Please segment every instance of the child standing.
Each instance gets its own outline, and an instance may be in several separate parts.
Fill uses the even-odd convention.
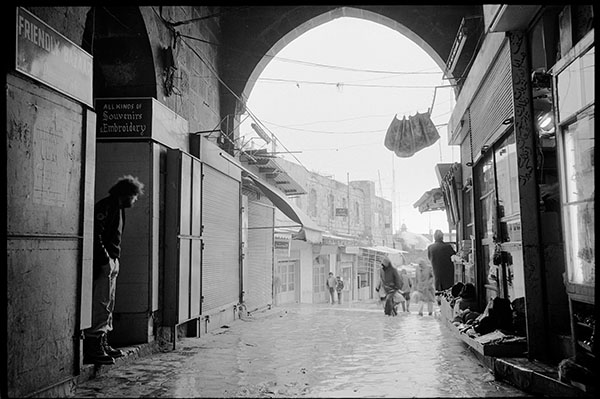
[[[342,297],[343,293],[344,283],[341,277],[337,275],[336,279],[337,281],[336,288],[338,299],[338,304],[342,305]]]

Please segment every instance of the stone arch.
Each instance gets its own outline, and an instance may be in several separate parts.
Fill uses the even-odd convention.
[[[279,39],[259,61],[251,73],[242,91],[242,98],[247,99],[251,92],[257,79],[267,66],[271,59],[269,56],[274,56],[294,40],[314,28],[342,17],[352,17],[366,20],[380,24],[398,32],[405,36],[424,50],[443,71],[445,63],[437,52],[432,48],[430,44],[406,26],[391,18],[376,12],[352,7],[341,7],[323,13],[301,24]],[[236,110],[236,114],[242,111],[241,107]]]
[[[155,65],[149,38],[143,17],[138,6],[105,7],[101,5],[90,9],[87,16],[83,43],[84,49],[94,56],[94,81],[93,86],[94,98],[111,97],[157,97],[157,84],[155,72]]]

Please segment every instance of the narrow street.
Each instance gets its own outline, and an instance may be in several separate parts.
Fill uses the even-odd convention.
[[[488,369],[482,366],[464,344],[453,337],[437,316],[418,316],[414,303],[410,313],[401,313],[396,317],[385,316],[377,303],[371,301],[337,305],[286,305],[210,331],[199,338],[181,338],[175,351],[150,355],[125,364],[114,366],[99,376],[78,386],[73,395],[83,398],[104,397],[490,397],[526,397],[530,395],[495,379]]]

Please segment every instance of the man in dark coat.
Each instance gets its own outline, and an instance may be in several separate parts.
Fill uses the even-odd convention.
[[[121,237],[125,223],[125,208],[132,207],[139,195],[143,194],[143,184],[134,176],[123,176],[109,189],[109,196],[97,202],[94,209],[93,274],[92,313],[91,327],[84,331],[84,363],[105,364],[115,364],[114,359],[123,355],[122,351],[112,348],[107,341],[107,333],[112,331],[112,325],[113,311],[115,303],[116,281],[119,271],[119,260],[121,252]]]
[[[451,287],[454,283],[454,265],[450,257],[456,253],[450,244],[443,241],[443,232],[437,229],[434,233],[434,243],[428,246],[428,257],[431,263],[433,270],[436,291],[442,291]]]

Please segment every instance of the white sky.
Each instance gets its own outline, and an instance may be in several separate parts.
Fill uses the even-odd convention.
[[[291,42],[271,60],[258,79],[247,101],[247,107],[278,140],[277,151],[302,152],[279,155],[290,161],[300,163],[310,170],[346,183],[348,172],[350,180],[370,180],[374,182],[377,194],[393,202],[394,230],[398,230],[403,222],[411,232],[425,233],[438,228],[447,233],[448,225],[444,211],[438,211],[421,214],[413,206],[423,193],[439,185],[434,168],[436,163],[460,162],[458,146],[448,146],[446,126],[438,126],[440,138],[436,143],[408,158],[400,158],[384,146],[385,133],[394,116],[399,118],[425,112],[431,107],[436,86],[448,85],[448,81],[442,79],[442,71],[428,54],[408,38],[385,26],[365,20],[345,17],[330,22],[313,29]],[[437,88],[432,118],[436,125],[447,124],[454,104],[452,88]],[[253,121],[249,117],[240,125],[240,134],[248,138],[257,136],[250,125]],[[273,149],[262,140],[254,139],[245,149],[251,146]],[[364,70],[405,72],[401,74],[368,72]],[[309,65],[305,63],[315,63],[339,68]],[[362,71],[348,71],[338,67],[356,69]],[[353,85],[369,85],[372,87],[357,87]]]

